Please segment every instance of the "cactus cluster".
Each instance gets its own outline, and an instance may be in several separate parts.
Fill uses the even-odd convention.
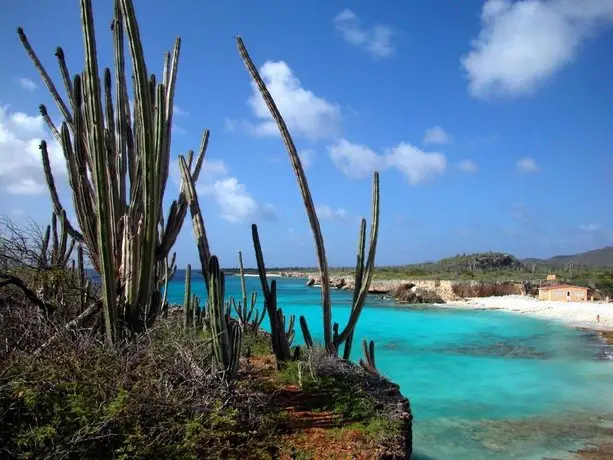
[[[238,323],[232,320],[229,315],[224,300],[225,283],[224,274],[220,267],[216,256],[211,256],[209,264],[209,293],[207,310],[209,317],[208,321],[213,347],[213,372],[232,378],[237,374],[242,341],[242,330]]]
[[[63,209],[59,216],[60,226],[58,230],[58,217],[55,211],[52,215],[52,219],[51,224],[47,226],[42,241],[39,262],[39,269],[62,268],[66,268],[74,248],[76,240],[70,237],[70,243],[68,243],[69,237],[67,226],[67,220],[65,211]]]
[[[246,284],[242,255],[242,251],[239,251],[239,264],[241,281],[242,297],[242,301],[236,303],[232,297],[229,300],[231,307],[235,311],[238,318],[239,324],[243,329],[249,327],[254,331],[258,331],[265,316],[266,312],[265,308],[260,312],[256,309],[257,297],[257,292],[252,292],[248,303]]]
[[[184,329],[203,329],[205,322],[205,308],[201,305],[200,298],[191,292],[191,265],[188,264],[186,269],[185,278],[185,289],[183,309],[183,325]]]
[[[241,57],[247,69],[257,86],[270,112],[278,127],[287,150],[301,193],[316,245],[317,255],[320,271],[322,300],[324,343],[326,348],[329,353],[336,355],[341,345],[345,344],[344,356],[347,360],[350,354],[354,330],[365,302],[372,278],[378,237],[379,219],[379,176],[376,170],[373,174],[372,218],[370,233],[370,242],[367,259],[365,259],[365,231],[366,223],[365,218],[361,220],[356,269],[356,284],[350,317],[346,326],[338,333],[339,325],[332,326],[332,316],[328,267],[322,233],[305,173],[295,145],[284,120],[257,69],[250,57],[240,37],[236,37],[237,46]],[[284,343],[281,339],[285,332],[274,324],[280,322],[271,316],[271,327],[273,331],[273,341],[277,330],[280,334],[277,340]],[[263,266],[263,260],[259,243],[254,236],[254,244],[257,256],[259,250],[258,269]],[[300,322],[305,338],[310,337],[307,343],[312,342],[305,318],[301,318]],[[286,350],[279,348],[282,356]],[[264,279],[260,273],[264,290]],[[267,305],[270,316],[271,308]],[[253,233],[257,236],[257,229]]]
[[[290,317],[289,328],[285,330],[285,317],[281,308],[277,308],[276,280],[272,280],[269,286],[265,265],[259,237],[257,227],[254,223],[252,226],[252,235],[257,264],[258,272],[264,298],[265,306],[269,317],[271,329],[271,339],[273,351],[278,361],[286,361],[292,359],[290,347],[294,336],[294,316]]]
[[[91,0],[80,0],[85,52],[85,68],[71,79],[62,49],[58,48],[56,54],[67,98],[62,97],[32,48],[23,30],[19,27],[18,34],[27,52],[55,101],[64,120],[59,129],[51,119],[45,106],[40,106],[41,115],[62,148],[66,161],[78,228],[66,218],[55,184],[46,143],[40,145],[44,171],[55,212],[69,235],[86,246],[91,263],[101,276],[105,336],[109,343],[115,343],[129,332],[139,332],[152,325],[163,306],[160,290],[160,282],[169,253],[178,235],[187,211],[187,200],[183,190],[172,204],[165,222],[162,209],[169,168],[174,93],[180,52],[180,39],[176,40],[172,54],[166,52],[162,79],[148,73],[132,0],[116,0],[112,25],[114,52],[114,70],[104,69],[102,85],[100,79]],[[124,46],[124,27],[131,56],[134,91],[134,118],[130,109]],[[205,131],[199,155],[193,168],[189,170],[190,179],[197,180],[205,153],[209,133]]]
[[[360,365],[366,373],[374,377],[380,377],[380,374],[376,367],[375,356],[374,341],[367,342],[366,339],[362,339],[362,344],[364,359],[366,360],[360,359],[359,362]]]

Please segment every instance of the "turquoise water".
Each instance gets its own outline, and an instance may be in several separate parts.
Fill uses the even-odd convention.
[[[495,311],[474,311],[399,306],[370,295],[357,327],[352,357],[358,359],[361,353],[361,338],[375,339],[377,366],[382,373],[401,386],[402,393],[409,398],[414,416],[414,459],[492,459],[517,458],[526,459],[547,457],[568,458],[568,451],[599,441],[607,427],[613,426],[613,362],[603,359],[604,347],[592,334],[565,327],[556,323]],[[314,339],[322,340],[320,292],[317,288],[305,288],[303,279],[277,279],[279,304],[286,314],[305,315]],[[333,290],[333,320],[344,326],[349,314],[351,293]],[[169,288],[170,303],[182,303],[184,275],[179,271]],[[240,297],[239,277],[226,277],[226,294]],[[192,289],[204,297],[204,285],[197,275],[192,277]],[[259,278],[247,277],[247,289],[260,292]],[[296,332],[297,343],[303,343],[299,326]]]

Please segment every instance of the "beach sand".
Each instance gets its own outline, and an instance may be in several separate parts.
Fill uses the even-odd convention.
[[[510,295],[506,296],[475,298],[470,298],[458,301],[453,301],[439,305],[443,307],[456,307],[476,309],[501,310],[559,321],[571,326],[599,331],[613,331],[613,303],[585,302],[561,302],[541,301],[529,296]]]

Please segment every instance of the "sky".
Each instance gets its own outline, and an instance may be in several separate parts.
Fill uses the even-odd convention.
[[[321,223],[330,266],[354,265],[360,217],[370,218],[372,172],[380,171],[381,213],[377,265],[397,265],[432,260],[460,253],[503,250],[519,257],[547,257],[613,245],[613,214],[609,208],[613,179],[613,0],[476,0],[288,2],[280,1],[169,2],[134,0],[149,70],[161,74],[164,52],[171,49],[177,35],[182,38],[173,130],[171,176],[165,193],[166,211],[179,192],[178,155],[198,148],[203,129],[212,130],[205,165],[197,186],[211,248],[225,266],[237,266],[237,252],[242,249],[247,266],[255,265],[250,225],[257,222],[267,266],[315,266],[316,254],[301,196],[280,136],[239,57],[233,37],[240,34],[288,124],[301,155]],[[42,138],[50,143],[53,168],[64,204],[70,204],[70,194],[63,155],[39,116],[38,105],[44,102],[57,125],[62,118],[17,37],[16,26],[21,26],[58,87],[63,87],[54,55],[56,46],[62,45],[71,73],[83,69],[83,49],[78,0],[5,0],[0,21],[0,41],[5,65],[0,66],[0,213],[18,222],[48,223],[52,209],[37,148]],[[94,0],[99,65],[112,67],[112,1]],[[176,245],[179,266],[199,263],[189,216]]]

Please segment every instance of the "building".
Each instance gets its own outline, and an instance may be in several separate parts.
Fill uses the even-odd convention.
[[[547,281],[555,281],[556,279],[556,275],[554,274],[550,274],[548,275],[547,276]]]
[[[552,301],[572,301],[579,302],[588,300],[588,288],[564,284],[559,284],[553,285],[539,287],[539,300]]]

